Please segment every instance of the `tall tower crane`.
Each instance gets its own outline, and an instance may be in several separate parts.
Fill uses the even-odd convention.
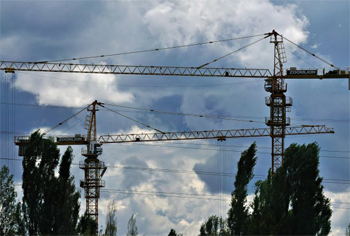
[[[16,71],[27,71],[73,73],[107,74],[134,75],[175,76],[225,77],[242,78],[265,78],[265,90],[271,94],[265,99],[266,105],[270,107],[270,117],[266,118],[266,124],[271,128],[267,129],[261,129],[226,131],[206,131],[175,133],[155,133],[146,135],[108,136],[104,135],[97,138],[96,133],[96,116],[97,106],[104,106],[96,101],[89,106],[90,115],[87,121],[88,136],[84,137],[77,137],[70,142],[64,141],[57,136],[57,143],[60,145],[74,145],[83,144],[87,145],[87,149],[82,153],[86,158],[84,162],[80,166],[85,172],[85,180],[81,182],[81,186],[85,189],[85,193],[87,206],[87,213],[98,220],[98,206],[99,188],[105,186],[101,178],[106,169],[103,162],[98,161],[98,157],[102,152],[100,145],[103,143],[110,143],[148,141],[182,140],[195,139],[219,139],[243,137],[253,137],[270,136],[272,141],[271,160],[272,172],[275,172],[277,168],[283,164],[284,146],[284,139],[286,135],[301,134],[330,133],[335,131],[327,129],[325,126],[319,126],[295,127],[287,128],[290,124],[290,118],[286,117],[286,113],[292,105],[292,99],[284,95],[287,90],[287,85],[283,80],[288,79],[332,79],[336,78],[345,79],[349,79],[349,90],[350,88],[350,76],[348,70],[319,71],[317,70],[298,70],[294,67],[284,72],[283,65],[286,61],[286,57],[283,42],[284,37],[273,30],[272,32],[266,34],[265,38],[270,38],[270,42],[274,45],[274,67],[272,72],[266,69],[212,68],[204,67],[210,63],[197,67],[142,66],[116,65],[86,64],[55,62],[31,62],[9,61],[0,61],[0,70],[4,70],[7,73],[13,73]],[[20,145],[25,144],[25,138],[17,138],[15,144]]]

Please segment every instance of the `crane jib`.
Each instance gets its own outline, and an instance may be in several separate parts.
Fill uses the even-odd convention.
[[[62,63],[51,63],[29,62],[0,61],[0,70],[3,70],[7,73],[13,73],[16,71],[26,71],[49,72],[83,73],[102,74],[114,74],[137,75],[151,75],[174,76],[193,76],[216,77],[247,77],[266,78],[272,76],[270,70],[266,69],[229,68],[210,68],[188,67],[151,66],[118,65],[84,64]]]

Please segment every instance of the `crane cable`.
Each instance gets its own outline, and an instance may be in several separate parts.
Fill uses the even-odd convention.
[[[128,119],[133,121],[144,126],[148,128],[150,128],[156,131],[164,134],[166,132],[164,132],[160,130],[150,126],[137,120],[125,115],[121,113],[106,107],[102,105],[99,106],[101,106],[108,110],[113,112]]]
[[[139,53],[152,52],[166,50],[180,48],[195,46],[205,45],[206,44],[219,43],[237,40],[239,39],[243,39],[255,37],[264,35],[265,34],[260,34],[258,35],[246,36],[242,37],[227,39],[211,41],[199,43],[195,43],[191,44],[174,46],[161,48],[149,49],[136,51],[117,53],[107,54],[103,55],[93,56],[80,57],[72,58],[58,60],[42,61],[37,63],[59,62],[73,60],[88,59],[99,58],[115,56],[126,55],[135,54]]]
[[[76,113],[69,117],[63,121],[59,123],[55,126],[49,129],[45,132],[42,134],[45,135],[58,127],[72,118],[79,114],[86,109],[87,109],[88,106],[85,107]]]
[[[139,108],[127,106],[112,104],[104,104],[106,105],[124,108],[131,109],[139,110],[149,112],[160,113],[164,114],[177,115],[190,116],[204,118],[217,119],[224,120],[228,120],[246,122],[257,123],[261,123],[265,124],[265,122],[256,121],[252,120],[239,119],[226,117],[221,117],[209,116],[197,114],[180,113],[176,112],[164,111],[151,109]]]
[[[270,36],[266,36],[262,38],[253,42],[238,49],[234,51],[224,55],[216,59],[202,65],[196,68],[199,69],[208,65],[215,62],[228,56],[239,51],[252,45],[267,38],[268,37]]]
[[[282,37],[289,42],[299,48],[313,56],[327,64],[332,67],[337,68],[335,69],[340,69],[329,62],[323,59],[311,52],[297,44],[293,42],[287,38],[283,36],[280,37]]]

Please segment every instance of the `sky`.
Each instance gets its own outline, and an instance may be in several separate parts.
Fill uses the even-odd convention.
[[[91,1],[78,0],[44,1],[12,1],[0,0],[0,61],[35,61],[58,60],[169,47],[264,34],[275,30],[290,40],[338,67],[349,67],[350,52],[349,45],[350,1],[272,1],[264,0],[242,1],[157,0]],[[108,104],[117,105],[110,108],[161,131],[184,131],[255,128],[265,128],[265,117],[269,117],[269,109],[265,104],[265,97],[270,96],[264,89],[264,80],[260,78],[222,78],[188,77],[137,76],[26,72],[6,74],[2,71],[0,75],[1,97],[1,131],[0,164],[9,166],[16,182],[16,188],[21,199],[21,159],[13,142],[13,135],[27,135],[38,129],[45,131],[71,116],[95,100]],[[271,138],[256,138],[229,139],[224,142],[205,140],[142,143],[134,144],[105,144],[100,159],[109,167],[103,178],[106,182],[106,187],[102,189],[99,204],[99,223],[104,228],[108,202],[114,199],[117,203],[118,235],[125,235],[129,218],[135,213],[140,235],[167,235],[171,228],[185,235],[198,235],[200,226],[211,215],[227,216],[234,178],[240,153],[256,141],[258,161],[254,170],[255,176],[249,186],[248,202],[252,200],[255,181],[266,178],[271,162]],[[324,193],[331,200],[333,212],[332,220],[332,235],[343,234],[350,220],[349,89],[348,81],[344,79],[330,80],[287,80],[288,88],[286,95],[293,99],[293,106],[289,115],[292,125],[327,125],[335,130],[335,134],[326,134],[286,137],[286,148],[292,143],[305,144],[317,141],[320,146],[320,174],[324,179]],[[152,52],[70,61],[74,63],[162,66],[199,66],[232,52],[262,37],[258,36],[252,38],[228,41],[220,43]],[[273,45],[266,39],[215,62],[210,67],[250,68],[273,69]],[[97,135],[155,132],[137,123],[101,108],[97,115]],[[285,41],[287,60],[284,67],[329,69],[328,65]],[[85,134],[84,125],[87,110],[76,116],[48,134],[53,135]],[[156,113],[118,107],[123,106],[181,113],[234,118],[238,121]],[[72,171],[79,189],[79,180],[83,179],[83,171],[73,165]],[[81,146],[74,146],[74,164],[84,160],[80,152]],[[81,198],[81,212],[85,211],[85,200]],[[61,154],[68,147],[60,146]],[[226,173],[222,177],[216,173]]]

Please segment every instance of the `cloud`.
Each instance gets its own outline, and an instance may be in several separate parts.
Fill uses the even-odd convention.
[[[312,44],[311,48],[316,49],[322,44],[317,44],[317,43],[313,45]]]
[[[118,103],[132,102],[134,98],[132,94],[124,92],[119,92],[114,83],[115,79],[113,75],[97,75],[85,74],[81,75],[67,74],[54,74],[50,73],[43,75],[37,75],[29,73],[23,74],[20,72],[15,82],[15,86],[17,89],[35,94],[40,105],[56,105],[70,107],[82,107],[96,100],[107,102]]]

